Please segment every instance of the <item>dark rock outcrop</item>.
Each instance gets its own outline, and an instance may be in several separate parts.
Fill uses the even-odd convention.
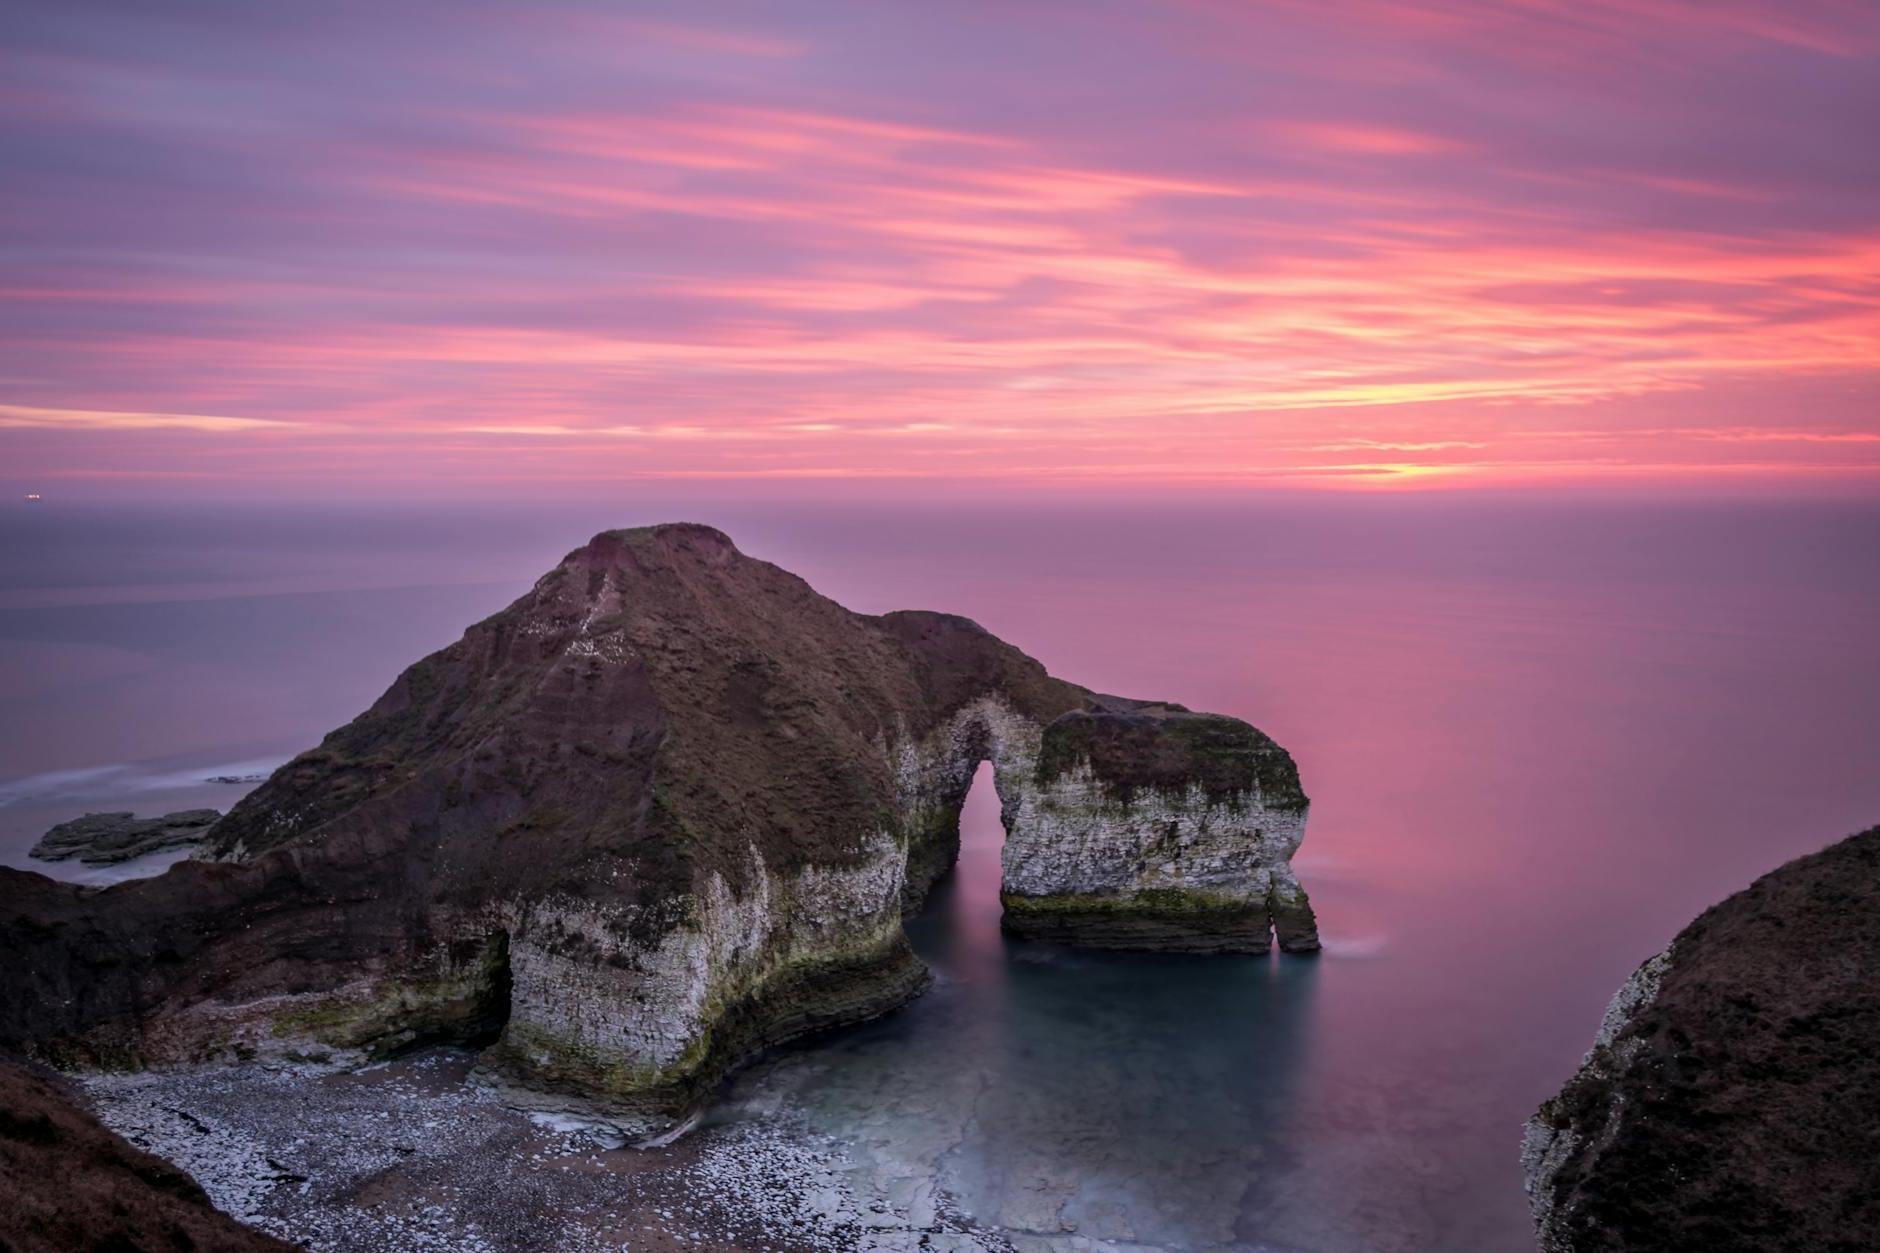
[[[1577,1074],[1529,1121],[1523,1157],[1543,1253],[1642,1253],[1676,1249],[1715,1253],[1851,1253],[1873,1249],[1880,1230],[1880,881],[1880,826],[1783,866],[1707,911],[1636,972],[1614,999],[1591,1052]]]
[[[0,1057],[0,1248],[15,1253],[69,1253],[74,1250],[196,1250],[202,1253],[286,1253],[296,1247],[244,1226],[214,1208],[190,1175],[132,1145],[100,1124],[57,1076]]]
[[[0,1040],[52,1060],[89,1065],[167,1064],[227,1055],[383,1053],[420,1040],[485,1041],[484,1074],[535,1099],[597,1107],[631,1130],[670,1126],[736,1062],[770,1043],[891,1010],[924,985],[900,919],[956,857],[960,808],[978,762],[992,760],[1008,831],[1004,892],[1015,930],[1070,941],[1197,951],[1266,951],[1275,923],[1288,950],[1316,948],[1309,906],[1288,866],[1308,809],[1290,756],[1239,720],[1100,695],[1050,676],[1038,663],[966,619],[927,612],[855,615],[707,527],[681,524],[602,534],[564,560],[521,599],[406,671],[370,710],[279,770],[217,824],[200,857],[161,876],[93,892],[0,868],[0,944],[16,956],[0,972]]]
[[[152,819],[138,819],[129,811],[94,813],[53,826],[34,846],[28,856],[44,861],[59,861],[75,858],[88,865],[107,865],[131,860],[151,853],[198,844],[205,839],[212,824],[220,819],[221,813],[211,808],[172,812]]]

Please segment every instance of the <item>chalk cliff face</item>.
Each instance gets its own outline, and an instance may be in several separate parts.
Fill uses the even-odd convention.
[[[1615,997],[1582,1068],[1528,1123],[1522,1152],[1543,1253],[1622,1253],[1682,1249],[1721,1253],[1849,1253],[1872,1248],[1880,1225],[1880,1155],[1875,1152],[1874,1112],[1880,1109],[1880,827],[1785,865],[1707,911],[1637,970]]]
[[[1288,868],[1308,806],[1286,751],[1239,720],[1096,694],[1061,680],[968,620],[929,612],[857,616],[705,527],[682,524],[603,534],[569,556],[520,600],[405,672],[371,709],[283,768],[216,825],[197,862],[95,894],[0,868],[0,943],[27,956],[0,974],[0,1042],[78,1064],[164,1064],[221,1055],[351,1056],[438,1038],[485,1042],[484,1074],[529,1100],[587,1103],[634,1131],[670,1126],[742,1057],[788,1037],[885,1012],[919,991],[926,977],[899,923],[957,856],[959,813],[977,763],[992,760],[1006,820],[1005,905],[1013,931],[1059,941],[1194,951],[1265,951],[1274,928],[1291,952],[1317,947],[1309,904]]]

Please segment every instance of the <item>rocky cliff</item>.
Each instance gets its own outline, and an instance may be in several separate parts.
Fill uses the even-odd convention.
[[[1700,916],[1621,987],[1579,1072],[1529,1122],[1522,1151],[1543,1253],[1637,1253],[1686,1249],[1717,1253],[1845,1253],[1873,1249],[1880,1223],[1880,980],[1880,827],[1782,866]]]
[[[604,533],[568,557],[521,599],[406,671],[372,708],[284,767],[216,824],[199,857],[161,876],[93,893],[0,868],[0,943],[22,956],[0,974],[0,1041],[64,1063],[157,1065],[222,1056],[348,1057],[435,1039],[485,1042],[484,1074],[529,1100],[587,1103],[634,1131],[670,1126],[740,1058],[793,1035],[882,1013],[917,992],[926,978],[900,922],[957,855],[959,812],[977,763],[991,759],[1008,829],[1003,895],[1013,930],[1058,941],[1195,951],[1266,951],[1274,931],[1291,952],[1317,947],[1310,906],[1288,867],[1308,805],[1287,752],[1242,721],[1102,695],[1063,681],[966,619],[927,612],[855,615],[707,527],[680,524]]]
[[[106,1130],[58,1078],[16,1061],[0,1058],[0,1248],[13,1253],[69,1253],[73,1250],[197,1250],[203,1253],[287,1253],[296,1247],[245,1227],[214,1208],[200,1187],[184,1172]]]

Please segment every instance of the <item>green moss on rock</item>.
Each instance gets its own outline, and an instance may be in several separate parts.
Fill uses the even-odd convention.
[[[333,1049],[365,1049],[378,1055],[392,1052],[417,1042],[467,1042],[487,1038],[500,1028],[507,1014],[509,993],[508,943],[506,933],[498,932],[480,946],[467,962],[455,963],[443,974],[429,979],[381,980],[366,997],[340,995],[286,1010],[274,1017],[270,1033],[277,1039],[309,1039]]]
[[[1265,902],[1198,889],[1154,888],[1123,894],[1060,894],[1037,896],[1002,892],[1002,925],[1007,932],[1024,939],[1107,948],[1194,953],[1219,952],[1266,952],[1271,945],[1271,927]]]
[[[494,1076],[523,1084],[530,1091],[566,1094],[604,1111],[645,1119],[651,1124],[679,1122],[711,1094],[728,1072],[766,1048],[823,1030],[863,1021],[899,1007],[924,989],[930,976],[896,926],[870,949],[781,961],[757,982],[712,998],[700,1013],[705,1025],[680,1056],[663,1065],[629,1063],[617,1052],[537,1023],[511,1022],[499,1043],[484,1052],[483,1064]]]
[[[1001,903],[1008,913],[1039,915],[1075,913],[1110,913],[1196,917],[1264,910],[1264,903],[1228,894],[1196,889],[1163,887],[1116,894],[1072,893],[1037,896],[1008,892],[1001,892]]]

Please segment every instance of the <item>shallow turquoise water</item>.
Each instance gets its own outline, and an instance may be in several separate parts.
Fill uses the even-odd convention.
[[[719,1114],[734,1119],[747,1102],[768,1109],[777,1097],[807,1114],[815,1129],[850,1139],[859,1169],[896,1202],[929,1183],[945,1190],[962,1210],[1005,1231],[1177,1248],[1265,1243],[1278,1183],[1300,1167],[1300,1100],[1309,1064],[1320,963],[1309,959],[1207,958],[1088,953],[1006,941],[999,932],[997,892],[1000,831],[988,773],[983,771],[966,813],[961,865],[909,929],[917,949],[936,971],[936,985],[924,999],[892,1018],[800,1048],[744,1077]]]

